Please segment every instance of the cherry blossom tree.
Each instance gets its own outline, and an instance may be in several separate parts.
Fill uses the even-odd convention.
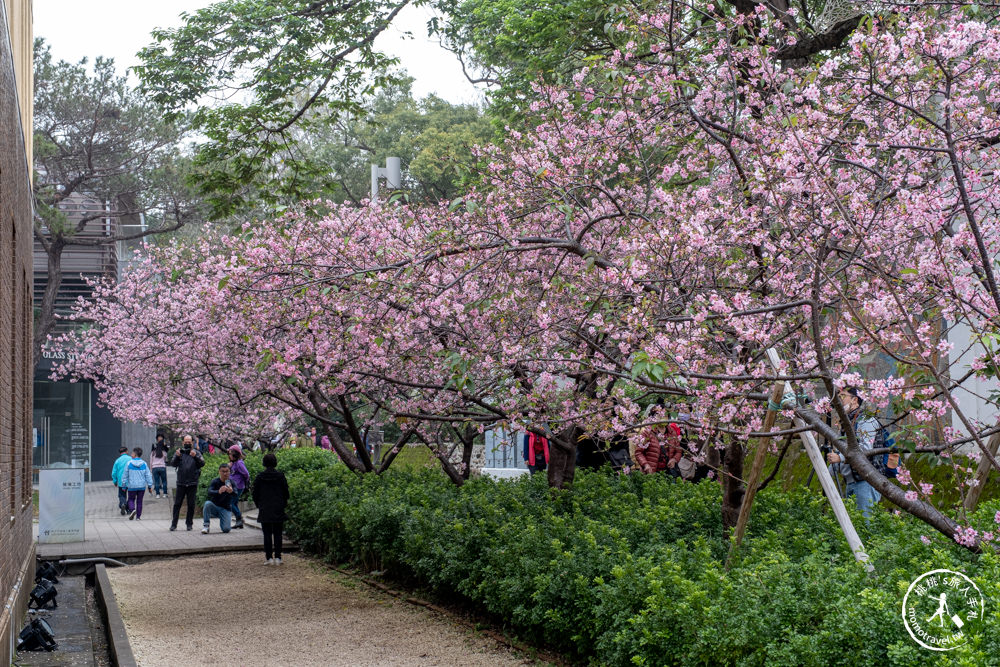
[[[999,193],[994,171],[1000,134],[999,28],[994,10],[972,5],[907,5],[854,21],[840,38],[798,50],[791,8],[776,15],[759,6],[724,12],[709,5],[672,3],[619,26],[635,43],[580,73],[571,88],[538,88],[537,125],[481,152],[487,168],[479,186],[451,205],[416,207],[377,202],[354,208],[314,202],[272,223],[192,248],[177,246],[157,254],[119,288],[108,289],[86,315],[99,326],[77,336],[83,353],[63,371],[97,379],[105,401],[131,418],[157,419],[159,410],[216,421],[243,409],[265,420],[282,406],[324,422],[340,457],[358,472],[380,471],[363,450],[363,430],[388,417],[402,423],[404,437],[430,442],[456,482],[466,473],[449,463],[440,445],[442,429],[470,444],[475,432],[498,422],[544,434],[553,441],[552,485],[571,483],[576,444],[581,437],[612,439],[686,416],[693,458],[702,461],[718,450],[725,525],[732,525],[744,497],[743,465],[749,440],[812,430],[827,438],[855,471],[894,505],[975,551],[992,538],[943,506],[903,468],[898,484],[882,477],[863,451],[837,389],[856,387],[870,406],[900,416],[898,441],[909,450],[953,453],[962,446],[998,467],[985,442],[998,425],[975,422],[955,398],[973,375],[996,375],[995,339],[1000,315],[995,259],[1000,251]],[[947,332],[961,322],[984,346],[971,372],[961,372]],[[763,428],[771,387],[788,381],[796,388],[780,405],[785,424]],[[894,359],[896,374],[866,378],[858,369],[875,352]],[[954,484],[967,488],[972,471],[954,463]],[[964,426],[960,431],[941,426],[949,413]],[[846,436],[826,422],[835,417]],[[769,349],[782,361],[772,368]]]
[[[743,46],[729,37],[735,32],[762,36],[784,30],[761,10],[701,27],[701,47],[682,46],[691,29],[677,4],[668,13],[638,18],[639,34],[660,36],[652,46],[659,62],[632,63],[626,52],[606,66],[614,91],[590,87],[553,91],[537,110],[552,117],[494,165],[493,187],[483,202],[492,230],[498,224],[513,254],[538,247],[540,261],[560,266],[546,288],[571,283],[572,298],[545,299],[540,289],[526,294],[527,303],[545,304],[539,328],[554,324],[579,346],[561,370],[552,366],[553,350],[537,355],[539,373],[623,377],[652,391],[685,396],[700,427],[739,437],[727,437],[723,481],[738,486],[742,471],[742,437],[758,435],[764,413],[760,406],[773,382],[793,381],[812,402],[788,409],[835,443],[856,471],[892,502],[952,537],[959,527],[915,487],[905,491],[877,474],[862,451],[835,389],[853,385],[875,407],[908,415],[912,425],[905,438],[914,449],[946,450],[971,441],[974,454],[992,457],[983,441],[996,425],[973,423],[955,401],[955,390],[969,376],[949,372],[947,330],[959,321],[984,336],[995,331],[1000,300],[993,271],[998,249],[994,168],[997,137],[996,21],[976,8],[920,7],[868,21],[848,40],[846,54],[794,68],[783,65],[778,48],[764,38]],[[613,427],[635,424],[636,405],[626,391],[595,411]],[[857,362],[876,351],[896,359],[897,377],[868,379],[857,374]],[[949,410],[963,423],[968,436],[944,429],[943,442],[935,442],[933,424]],[[821,417],[832,411],[847,428],[844,443]],[[763,353],[778,349],[785,364],[775,372]],[[988,355],[976,364],[987,372],[994,360]]]

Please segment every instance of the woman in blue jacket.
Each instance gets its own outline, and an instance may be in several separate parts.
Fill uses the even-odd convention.
[[[143,497],[146,490],[152,491],[153,480],[150,468],[142,458],[142,448],[137,447],[133,449],[133,457],[125,466],[122,477],[124,486],[128,489],[128,509],[129,519],[141,519]]]

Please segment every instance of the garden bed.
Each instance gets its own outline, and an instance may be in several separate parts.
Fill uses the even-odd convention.
[[[336,563],[351,563],[446,598],[458,596],[522,638],[582,661],[611,665],[939,665],[940,656],[913,643],[901,621],[901,602],[909,584],[922,573],[944,567],[965,573],[974,579],[987,599],[987,618],[974,643],[946,655],[965,664],[988,664],[1000,647],[998,560],[994,554],[975,556],[911,518],[881,511],[867,524],[855,513],[855,521],[875,569],[870,573],[855,561],[822,497],[803,488],[789,493],[770,487],[758,497],[743,548],[728,571],[724,565],[729,545],[723,538],[719,513],[719,487],[716,483],[687,484],[663,476],[618,478],[603,474],[580,473],[571,491],[551,491],[540,476],[513,481],[473,480],[458,489],[437,472],[390,471],[387,475],[360,477],[340,466],[306,472],[289,471],[292,499],[288,529],[303,547]],[[984,505],[975,520],[988,525],[997,509],[995,501]]]

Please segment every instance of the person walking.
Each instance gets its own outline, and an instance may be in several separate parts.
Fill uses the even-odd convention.
[[[281,565],[283,524],[286,518],[285,510],[289,499],[289,489],[284,473],[276,470],[277,458],[273,453],[266,453],[262,460],[264,470],[256,476],[253,483],[251,495],[259,511],[257,520],[263,532],[264,548],[267,565]]]
[[[230,481],[230,466],[224,463],[218,468],[219,476],[211,481],[207,493],[208,498],[203,506],[203,526],[201,533],[207,535],[210,531],[210,523],[212,518],[218,517],[220,521],[220,528],[223,533],[228,533],[231,529],[231,508],[234,496],[234,489]]]
[[[242,451],[242,447],[238,444],[231,445],[228,451],[230,462],[231,481],[235,491],[232,508],[232,512],[234,520],[233,529],[240,529],[244,528],[242,513],[239,507],[239,501],[243,493],[250,485],[250,478],[249,473],[243,460],[244,456]]]
[[[129,520],[141,519],[143,500],[144,495],[147,489],[152,492],[153,479],[150,468],[142,458],[142,447],[134,447],[133,456],[126,465],[123,475],[123,482],[128,490],[128,512]]]
[[[201,470],[205,463],[204,459],[199,450],[193,446],[193,438],[189,435],[183,437],[182,446],[175,453],[169,464],[177,469],[177,487],[172,512],[172,519],[170,530],[174,531],[177,527],[181,505],[186,498],[187,502],[186,527],[188,531],[192,530],[195,511],[196,493]]]
[[[112,469],[111,478],[117,490],[118,496],[118,504],[122,517],[127,513],[127,487],[124,486],[122,478],[126,464],[131,460],[127,447],[119,447],[119,456],[115,461]]]
[[[167,477],[166,472],[168,447],[162,434],[157,436],[157,439],[150,453],[150,468],[152,473],[154,490],[158,500],[162,496],[167,498]]]

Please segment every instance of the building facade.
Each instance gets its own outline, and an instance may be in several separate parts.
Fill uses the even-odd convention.
[[[0,137],[0,309],[0,501],[4,508],[0,525],[0,591],[7,599],[0,613],[0,664],[10,664],[21,622],[25,615],[34,573],[31,449],[32,379],[31,339],[32,323],[32,261],[31,128],[33,103],[32,6],[30,0],[0,0]]]
[[[53,366],[75,352],[50,343],[44,346],[35,369],[32,421],[33,469],[65,467],[84,469],[86,481],[108,480],[120,446],[141,446],[146,453],[155,439],[155,429],[120,421],[101,405],[92,383],[50,379]],[[90,299],[93,291],[90,280],[119,279],[134,249],[112,239],[120,234],[123,225],[139,225],[116,215],[114,205],[85,195],[74,194],[58,204],[71,226],[88,219],[76,237],[98,241],[96,245],[69,245],[62,249],[60,286],[56,296],[55,313],[58,318],[54,338],[72,327],[87,323],[68,319],[78,298]],[[40,305],[48,280],[48,257],[40,243],[35,242],[33,255],[34,303]]]

